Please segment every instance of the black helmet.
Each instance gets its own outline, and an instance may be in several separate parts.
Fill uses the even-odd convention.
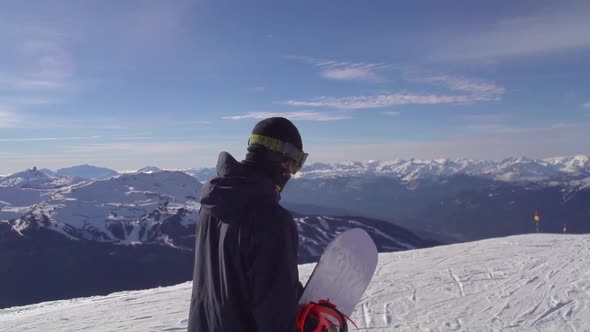
[[[303,152],[303,146],[301,137],[298,130],[292,122],[285,118],[281,117],[271,117],[259,122],[254,128],[248,142],[248,149],[251,153],[257,146],[261,146],[279,155],[281,159],[289,159],[296,162],[295,173],[301,169],[307,158],[308,154]]]

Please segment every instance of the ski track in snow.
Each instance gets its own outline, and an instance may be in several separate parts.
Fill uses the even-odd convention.
[[[394,253],[380,254],[378,270],[371,284],[353,313],[352,318],[363,331],[590,331],[590,235],[558,235],[537,234],[494,239],[468,243]],[[51,302],[0,310],[0,330],[4,332],[53,331],[186,331],[191,288],[191,282],[173,286],[140,291],[119,292],[110,295]],[[300,265],[301,278],[304,283],[313,269],[313,264]]]

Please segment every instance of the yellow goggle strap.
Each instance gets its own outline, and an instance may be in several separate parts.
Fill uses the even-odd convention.
[[[304,162],[306,154],[293,145],[289,143],[270,137],[256,134],[252,134],[249,139],[248,146],[255,144],[261,145],[272,151],[278,152],[291,158],[300,163]]]

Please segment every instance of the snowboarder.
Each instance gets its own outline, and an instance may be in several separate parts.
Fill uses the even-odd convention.
[[[286,118],[274,117],[259,122],[254,128],[248,144],[248,152],[244,161],[238,162],[227,152],[220,153],[217,168],[218,175],[203,186],[201,197],[201,208],[196,228],[196,241],[194,274],[188,326],[188,332],[229,331],[235,332],[296,331],[295,319],[298,308],[298,299],[302,290],[298,277],[297,255],[298,247],[298,234],[295,222],[289,212],[279,205],[280,194],[290,177],[301,169],[308,155],[303,150],[301,137],[296,127]]]

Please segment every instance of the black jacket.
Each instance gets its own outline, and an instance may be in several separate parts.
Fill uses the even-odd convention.
[[[201,197],[201,209],[196,228],[195,266],[188,328],[188,332],[267,332],[295,331],[295,317],[301,285],[298,280],[297,258],[298,240],[297,228],[291,215],[278,204],[279,196],[270,178],[255,168],[240,163],[227,153],[221,153],[217,167],[218,176],[203,186]]]

